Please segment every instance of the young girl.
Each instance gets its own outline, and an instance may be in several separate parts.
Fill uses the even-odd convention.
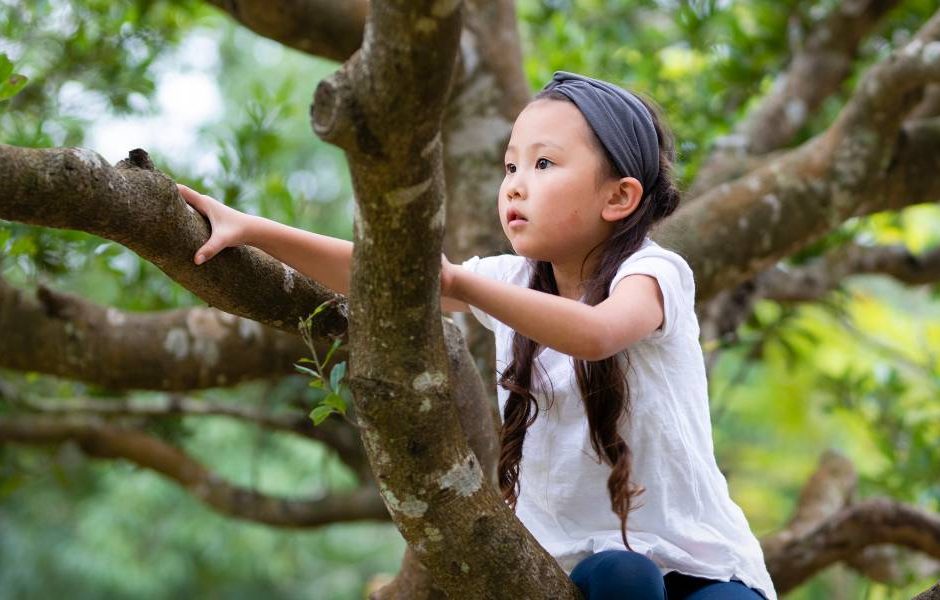
[[[500,220],[516,254],[467,259],[459,268],[442,258],[442,308],[452,311],[469,311],[496,336],[499,408],[503,418],[498,480],[504,497],[525,526],[555,558],[588,600],[613,599],[708,600],[777,599],[760,547],[740,508],[734,503],[714,457],[705,373],[694,306],[694,276],[684,259],[648,238],[651,225],[675,211],[679,197],[671,179],[672,145],[651,106],[637,96],[607,82],[565,72],[558,72],[516,119],[506,153],[506,171],[498,199]],[[197,265],[227,246],[248,242],[342,293],[348,290],[351,244],[243,214],[181,186],[182,197],[209,217],[213,235],[197,253]]]

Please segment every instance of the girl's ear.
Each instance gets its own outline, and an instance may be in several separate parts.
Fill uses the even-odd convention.
[[[619,180],[610,182],[610,188],[602,212],[602,218],[611,222],[618,221],[630,215],[638,206],[643,194],[642,184],[634,177],[624,177]]]

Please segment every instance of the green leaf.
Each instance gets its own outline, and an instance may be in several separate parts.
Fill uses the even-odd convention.
[[[323,363],[325,365],[329,364],[330,359],[334,353],[336,349],[338,349],[342,342],[341,338],[337,338],[333,343],[326,356]]]
[[[308,387],[319,389],[322,389],[324,385],[325,381],[321,378],[316,378],[318,379],[311,380],[308,385]]]
[[[321,375],[315,371],[309,368],[301,366],[297,364],[294,364],[295,369],[300,372],[308,374],[313,377],[319,379],[321,378]]]
[[[309,396],[312,404],[316,405],[324,400],[327,396],[331,393],[321,387],[319,388],[315,388],[308,391]]]
[[[0,53],[0,102],[13,96],[21,90],[26,84],[28,80],[24,75],[13,73],[13,64],[4,53]]]
[[[315,317],[327,308],[331,303],[331,301],[325,301],[318,306],[309,317],[311,321]]]
[[[8,99],[17,94],[26,84],[29,80],[24,75],[18,74],[13,74],[4,80],[0,80],[0,101]]]
[[[321,424],[328,416],[334,412],[334,410],[331,406],[321,405],[314,408],[309,415],[313,421],[315,425]]]
[[[338,390],[340,381],[342,380],[345,374],[346,370],[346,363],[347,362],[343,361],[334,366],[330,374],[330,382],[332,390]]]
[[[298,359],[298,362],[301,362],[315,364],[317,363],[312,359],[305,357]]]
[[[12,74],[13,70],[13,64],[4,53],[0,53],[0,80],[5,80]]]
[[[339,412],[345,414],[346,410],[346,403],[342,397],[337,392],[331,392],[322,401],[324,405],[329,406],[335,409]]]

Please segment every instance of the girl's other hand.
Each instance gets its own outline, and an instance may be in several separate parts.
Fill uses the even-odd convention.
[[[177,184],[179,192],[184,200],[209,219],[211,228],[210,238],[197,251],[193,261],[198,265],[203,263],[210,259],[227,247],[238,246],[246,243],[246,234],[251,216],[231,208],[209,196],[201,194],[181,184]]]
[[[441,266],[441,288],[440,293],[442,297],[457,298],[454,295],[456,291],[456,279],[459,267],[450,263],[446,256],[442,253],[441,257],[442,261]]]

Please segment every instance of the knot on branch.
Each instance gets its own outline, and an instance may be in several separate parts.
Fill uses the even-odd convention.
[[[147,152],[139,147],[130,151],[127,159],[123,159],[116,164],[116,167],[125,169],[132,168],[140,169],[150,171],[156,171],[155,167]]]
[[[381,143],[367,121],[363,108],[357,99],[350,80],[350,73],[357,63],[357,54],[339,70],[319,83],[315,92],[310,109],[311,124],[316,135],[326,142],[331,143],[349,152],[357,151],[371,157],[381,158],[384,154]]]

